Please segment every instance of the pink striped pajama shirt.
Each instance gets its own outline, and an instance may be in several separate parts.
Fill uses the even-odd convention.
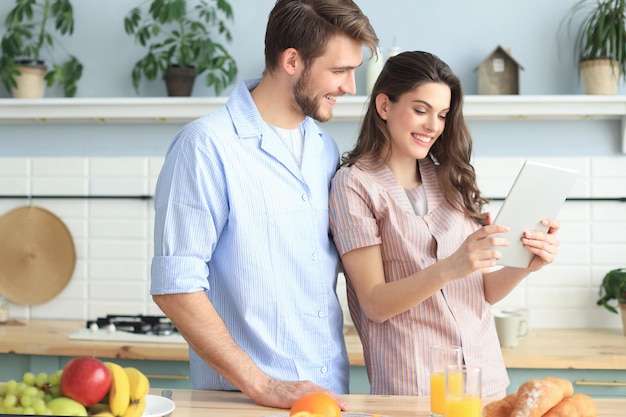
[[[363,345],[366,366],[371,385],[371,393],[379,395],[429,395],[428,346],[443,344],[463,346],[464,363],[481,366],[483,370],[483,396],[503,396],[509,383],[489,305],[484,296],[482,272],[478,270],[465,278],[453,281],[418,305],[382,323],[376,323],[369,320],[360,308],[350,277],[346,275],[350,312]],[[389,168],[380,160],[362,159],[353,166],[340,168],[332,182],[330,204],[331,230],[340,255],[355,249],[380,244],[386,282],[400,280],[454,253],[464,243],[464,239],[480,226],[448,204],[440,190],[437,177],[437,166],[429,159],[420,160],[419,164],[426,209],[424,216],[417,215],[405,189],[398,183]]]

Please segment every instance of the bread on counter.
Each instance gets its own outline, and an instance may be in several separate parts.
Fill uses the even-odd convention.
[[[558,378],[549,377],[541,379],[534,379],[527,381],[521,385],[516,393],[510,394],[499,400],[486,405],[483,410],[484,417],[597,417],[597,408],[595,402],[587,395],[573,393],[573,387],[570,381]]]

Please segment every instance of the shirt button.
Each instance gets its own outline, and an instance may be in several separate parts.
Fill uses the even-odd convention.
[[[302,195],[302,200],[304,201],[308,201],[308,196],[305,194]]]
[[[311,257],[312,260],[315,261],[319,258],[318,257],[316,253],[313,253]]]
[[[320,369],[321,373],[326,373],[327,371],[327,367],[323,367]]]
[[[318,313],[318,317],[323,318],[325,314],[323,311],[319,311]]]

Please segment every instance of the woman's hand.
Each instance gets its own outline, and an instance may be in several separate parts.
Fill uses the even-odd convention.
[[[467,237],[464,242],[455,253],[442,262],[446,262],[452,276],[456,278],[462,278],[478,270],[492,267],[496,265],[496,260],[502,257],[501,252],[497,250],[497,246],[509,246],[509,242],[505,238],[501,237],[492,236],[493,234],[506,232],[510,229],[505,226],[488,224],[482,227]]]
[[[553,262],[558,252],[559,242],[555,235],[560,228],[560,222],[555,219],[544,219],[541,223],[549,228],[547,232],[535,231],[530,231],[524,232],[521,240],[525,248],[535,255],[527,269],[530,273],[540,269],[544,266]]]

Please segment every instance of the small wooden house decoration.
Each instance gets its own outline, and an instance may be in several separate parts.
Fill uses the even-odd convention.
[[[477,66],[478,74],[478,94],[489,95],[498,95],[519,94],[519,77],[520,69],[524,69],[510,54],[510,50],[506,50],[499,45]]]

